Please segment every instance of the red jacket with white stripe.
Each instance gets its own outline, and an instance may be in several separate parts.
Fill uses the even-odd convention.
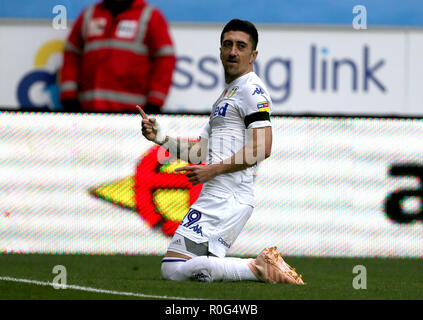
[[[109,10],[104,7],[102,2],[93,5],[85,9],[75,22],[65,45],[63,64],[60,77],[61,100],[70,99],[79,99],[83,111],[102,112],[134,112],[136,103],[144,107],[148,102],[162,107],[170,88],[174,69],[176,61],[172,41],[169,33],[167,22],[159,10],[143,0],[134,0],[130,8],[114,17]]]

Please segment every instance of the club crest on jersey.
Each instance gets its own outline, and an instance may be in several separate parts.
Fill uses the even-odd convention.
[[[261,112],[269,112],[269,106],[268,101],[263,101],[265,102],[261,102],[257,103],[257,107],[260,113]]]
[[[230,91],[228,95],[228,98],[231,98],[234,94],[235,96],[235,94],[239,88],[240,87],[236,86],[234,87],[233,87]]]
[[[225,117],[226,115],[227,107],[228,109],[229,105],[228,103],[223,104],[225,105],[220,106],[216,106],[212,114],[212,118],[216,117],[217,116]]]
[[[252,95],[259,94],[264,94],[264,92],[260,87],[256,87],[256,88]]]

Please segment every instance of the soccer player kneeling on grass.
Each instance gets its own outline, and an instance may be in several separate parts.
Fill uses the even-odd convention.
[[[225,257],[227,251],[234,242],[252,213],[254,206],[253,179],[257,164],[270,156],[272,143],[272,129],[270,118],[272,103],[270,96],[263,82],[253,71],[253,64],[257,56],[258,33],[254,25],[247,21],[233,19],[222,30],[220,42],[220,57],[224,69],[226,86],[224,90],[213,106],[209,121],[196,141],[185,141],[179,138],[170,137],[155,118],[150,118],[138,107],[142,117],[142,132],[145,138],[160,145],[178,158],[194,164],[174,170],[184,172],[192,184],[203,184],[202,190],[197,200],[191,207],[178,228],[162,261],[161,271],[164,279],[179,281],[194,279],[200,281],[236,281],[249,280],[276,283],[304,284],[302,278],[284,260],[274,247],[266,248],[254,259],[248,259]],[[201,161],[206,161],[206,165],[200,165]]]

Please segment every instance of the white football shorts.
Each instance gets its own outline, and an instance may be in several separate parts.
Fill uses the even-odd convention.
[[[199,198],[191,207],[176,231],[174,240],[182,236],[192,241],[197,244],[204,244],[209,252],[214,255],[220,257],[224,257],[235,241],[253,212],[253,206],[239,202],[235,195],[231,195],[225,198],[207,194],[200,194]],[[177,251],[172,249],[176,244],[173,240],[168,249],[170,251]],[[182,249],[176,252],[184,253]],[[186,254],[190,256],[193,254]]]

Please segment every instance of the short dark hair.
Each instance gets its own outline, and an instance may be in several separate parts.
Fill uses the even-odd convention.
[[[250,22],[246,20],[234,19],[233,19],[227,23],[223,29],[221,34],[220,43],[222,43],[224,35],[224,33],[231,31],[242,31],[250,35],[250,40],[251,38],[253,50],[256,50],[258,42],[258,32],[255,26]]]

